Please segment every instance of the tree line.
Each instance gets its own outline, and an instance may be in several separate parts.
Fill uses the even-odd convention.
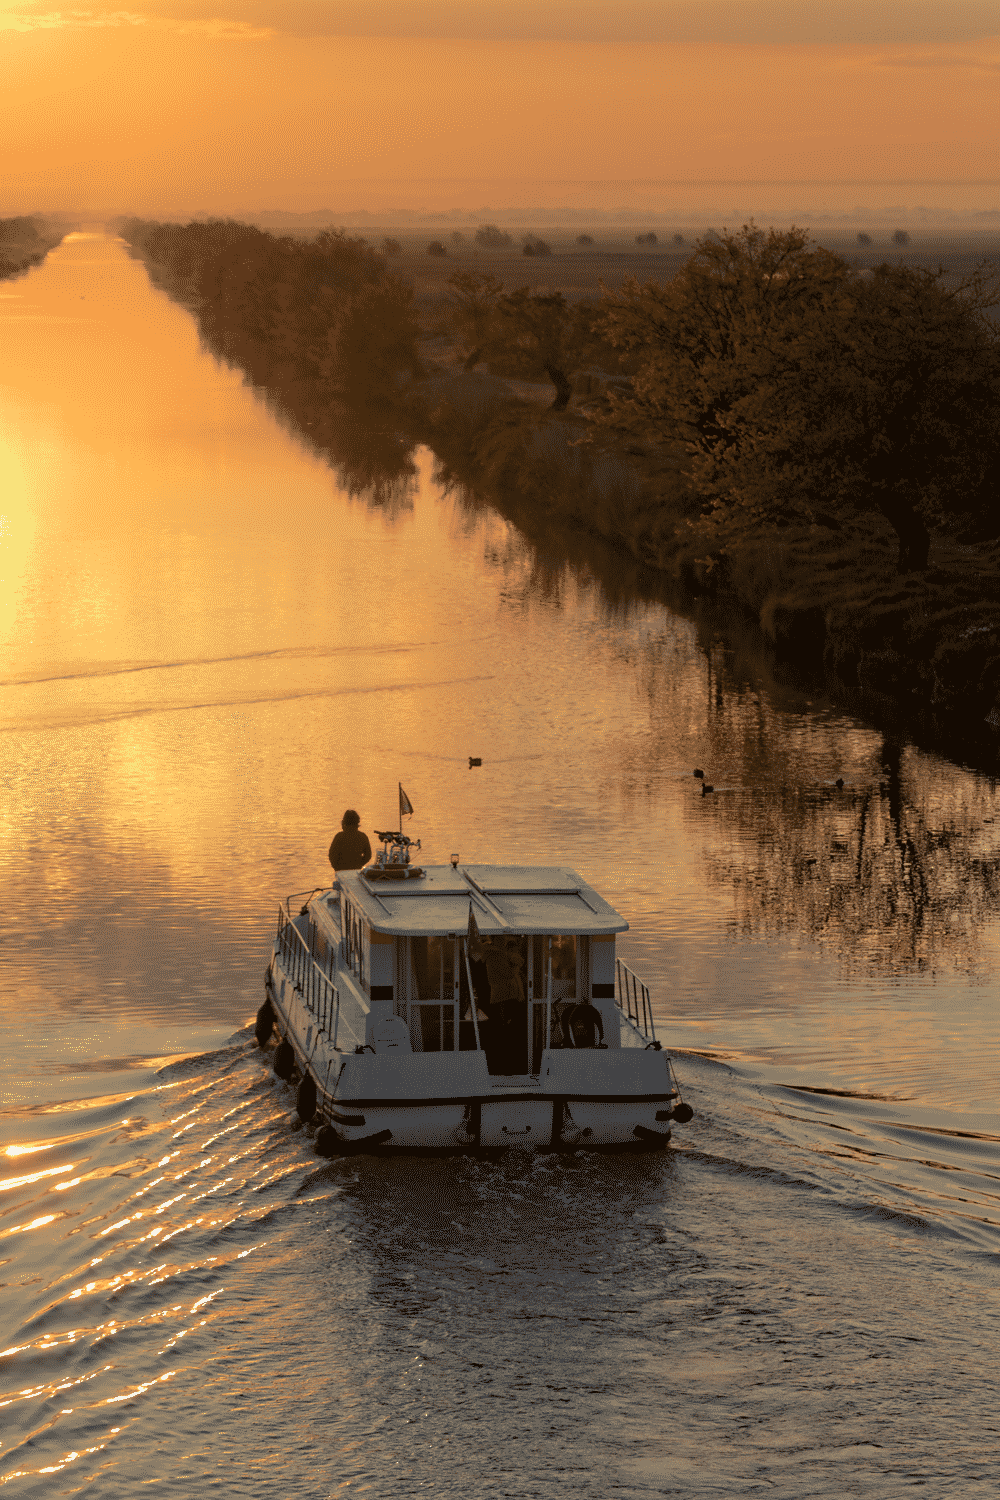
[[[798,522],[837,531],[853,516],[876,510],[897,534],[899,571],[925,570],[933,531],[971,542],[1000,535],[1000,332],[992,315],[1000,303],[999,273],[985,266],[953,285],[943,271],[883,262],[867,273],[811,242],[803,231],[764,231],[753,226],[703,238],[674,277],[667,282],[629,280],[598,302],[569,303],[558,293],[507,292],[494,277],[465,273],[452,275],[453,318],[469,370],[485,359],[497,373],[547,374],[556,388],[555,410],[568,405],[573,373],[590,364],[623,377],[609,383],[604,408],[590,414],[594,428],[672,454],[696,510],[706,545],[723,551],[748,533]]]
[[[221,219],[183,225],[130,219],[117,225],[119,234],[153,269],[160,268],[169,287],[197,311],[203,337],[216,354],[247,371],[254,383],[288,392],[313,388],[341,407],[363,407],[373,412],[392,408],[400,374],[417,374],[420,369],[416,346],[418,331],[411,284],[389,270],[386,259],[360,239],[327,230],[310,240],[275,236],[249,225]]]
[[[866,272],[812,242],[802,230],[765,231],[751,224],[737,232],[705,235],[670,281],[627,281],[598,299],[569,300],[560,292],[507,287],[494,275],[460,270],[449,277],[449,320],[466,372],[483,365],[498,376],[552,381],[555,413],[566,410],[580,371],[603,371],[604,398],[588,410],[588,441],[651,451],[676,477],[705,549],[720,556],[749,534],[799,524],[835,533],[860,514],[877,512],[896,533],[900,572],[924,570],[935,531],[968,543],[1000,535],[996,501],[1000,469],[1000,334],[993,316],[1000,302],[998,272],[984,267],[952,285],[944,271],[885,262]],[[195,307],[209,346],[261,385],[304,394],[314,410],[331,405],[399,416],[422,375],[413,287],[364,241],[325,231],[307,242],[224,220],[182,226],[130,220],[119,226],[123,237]]]
[[[0,280],[9,279],[19,276],[44,260],[49,251],[59,244],[63,236],[61,230],[53,233],[51,227],[42,219],[31,216],[17,216],[0,220]]]
[[[1000,471],[1000,332],[992,315],[1000,303],[1000,274],[986,265],[952,286],[944,271],[884,262],[867,274],[810,241],[804,231],[764,231],[751,225],[738,233],[706,236],[670,282],[627,283],[605,302],[602,327],[611,344],[636,364],[629,390],[611,394],[607,425],[683,451],[689,488],[698,497],[706,533],[720,545],[751,529],[800,521],[836,530],[854,514],[875,510],[897,533],[899,571],[926,569],[932,530],[971,542],[1000,534],[996,502]]]

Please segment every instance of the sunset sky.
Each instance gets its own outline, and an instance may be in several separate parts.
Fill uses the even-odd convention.
[[[855,204],[926,205],[973,211],[1000,208],[1000,21],[994,0],[885,0],[881,4],[731,0],[539,0],[138,0],[113,0],[56,11],[49,1],[0,0],[0,82],[5,120],[0,149],[0,213],[46,210],[225,211],[545,205],[683,207],[685,196],[710,209],[713,182],[772,185],[822,184],[792,193],[848,209]]]

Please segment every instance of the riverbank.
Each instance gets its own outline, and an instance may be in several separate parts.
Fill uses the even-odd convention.
[[[415,242],[390,258],[392,280],[412,285],[418,329],[416,354],[379,407],[350,408],[319,376],[285,369],[247,333],[242,353],[221,345],[202,296],[179,262],[169,266],[141,251],[154,282],[197,314],[208,346],[242,367],[289,422],[329,455],[350,489],[386,490],[407,478],[411,446],[425,443],[436,455],[442,480],[484,498],[534,537],[571,531],[591,535],[698,598],[709,600],[759,627],[782,667],[897,717],[916,732],[948,743],[951,753],[989,762],[996,757],[1000,666],[1000,539],[965,543],[934,536],[927,570],[902,574],[896,570],[897,537],[879,515],[859,515],[832,531],[823,526],[791,525],[748,533],[711,557],[696,522],[700,506],[681,478],[686,456],[631,443],[595,423],[612,371],[578,370],[567,410],[551,411],[554,386],[468,369],[450,323],[447,275],[460,264],[539,291],[562,291],[569,301],[593,294],[613,264],[637,275],[669,276],[685,252],[601,246],[579,250],[566,246],[547,258],[523,257],[514,249],[431,256]],[[938,255],[958,277],[984,247],[952,241],[913,247],[907,258]]]
[[[612,371],[578,371],[568,410],[553,412],[554,385],[497,379],[463,370],[463,350],[449,324],[446,267],[412,243],[395,262],[413,282],[423,330],[420,351],[426,378],[410,392],[416,431],[440,458],[444,478],[470,487],[533,534],[582,529],[685,589],[691,598],[709,599],[760,629],[781,668],[815,679],[883,717],[892,711],[920,732],[981,760],[995,757],[1000,668],[1000,538],[965,542],[934,533],[926,571],[899,573],[897,534],[878,513],[853,515],[834,530],[818,525],[783,525],[745,534],[711,557],[697,522],[701,506],[682,480],[687,455],[628,442],[595,422]],[[562,293],[570,303],[618,285],[613,273],[663,281],[675,274],[691,249],[669,244],[650,250],[623,242],[581,247],[552,239],[554,254],[543,261],[519,257],[515,249],[486,256],[463,244],[451,257],[453,268],[483,270],[506,283]],[[947,282],[956,283],[996,249],[996,236],[930,236],[894,255],[902,264],[944,266]],[[859,247],[836,235],[827,246],[865,269],[886,254],[885,246]]]
[[[41,218],[27,217],[0,219],[0,280],[8,280],[24,274],[33,267],[42,263],[49,252],[62,242],[66,231],[58,229]]]
[[[612,443],[591,446],[586,399],[565,414],[549,413],[506,381],[458,371],[431,375],[411,393],[414,431],[437,454],[445,482],[468,486],[533,535],[561,526],[591,534],[683,586],[694,597],[708,597],[745,613],[759,624],[781,663],[826,679],[832,686],[897,702],[906,719],[953,732],[957,713],[965,730],[982,739],[981,726],[995,710],[1000,679],[1000,542],[963,545],[935,537],[927,571],[900,575],[896,568],[896,539],[877,517],[862,517],[833,537],[822,527],[790,527],[746,538],[722,559],[705,559],[692,525],[692,509],[674,467]],[[537,388],[543,401],[552,391]]]

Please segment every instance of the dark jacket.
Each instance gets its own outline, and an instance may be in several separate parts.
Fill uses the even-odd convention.
[[[345,870],[360,869],[372,859],[372,852],[368,837],[357,826],[343,830],[335,835],[329,850],[329,860],[335,870]]]

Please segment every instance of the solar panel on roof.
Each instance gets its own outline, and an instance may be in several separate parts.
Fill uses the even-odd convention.
[[[575,892],[580,889],[579,880],[569,872],[558,868],[546,867],[501,867],[468,865],[463,869],[487,893],[552,894]]]

